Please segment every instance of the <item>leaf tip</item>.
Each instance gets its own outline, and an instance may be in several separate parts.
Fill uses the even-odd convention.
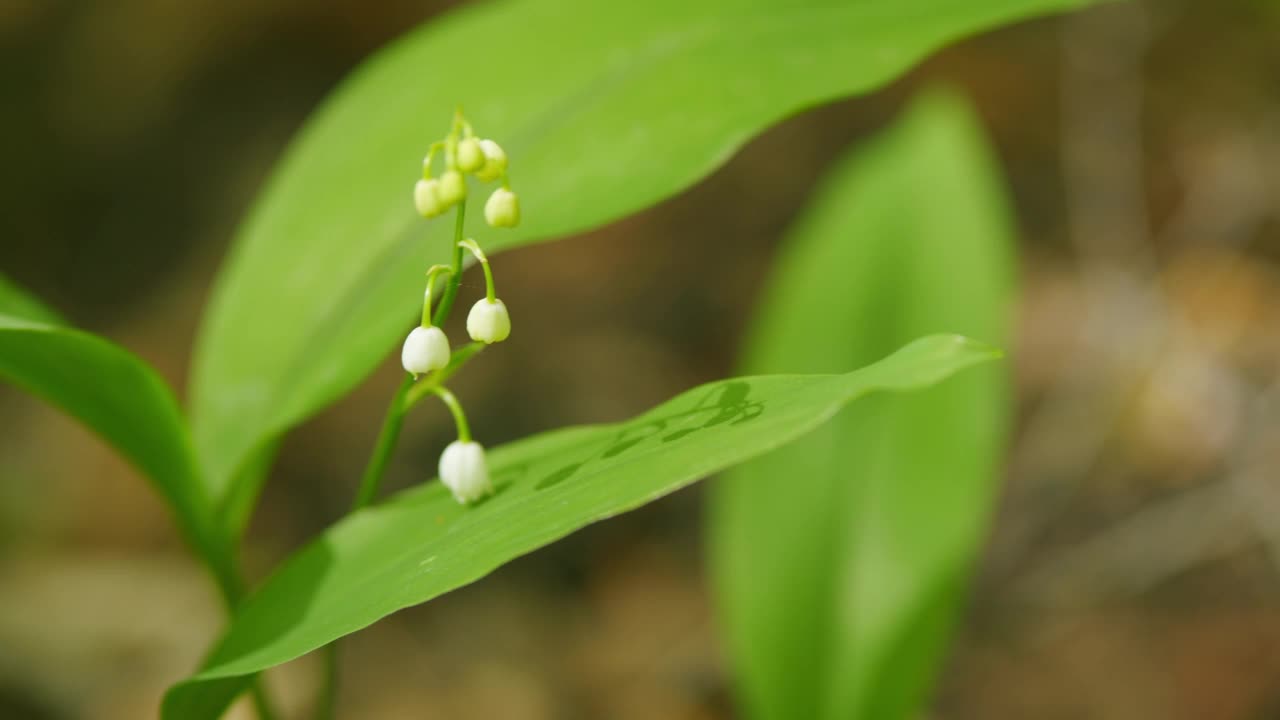
[[[962,335],[950,333],[933,335],[920,338],[902,348],[892,355],[865,369],[878,373],[888,373],[881,379],[886,388],[899,390],[927,387],[966,368],[1003,357],[1003,351],[993,346]]]
[[[957,354],[961,354],[973,356],[978,359],[987,360],[1001,359],[1005,357],[1004,349],[958,334],[950,334],[949,338],[954,345]]]

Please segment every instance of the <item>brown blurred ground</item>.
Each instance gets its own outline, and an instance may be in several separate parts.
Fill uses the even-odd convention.
[[[1020,219],[1024,273],[1017,358],[1021,422],[1009,463],[1007,489],[969,612],[931,707],[931,718],[1280,719],[1280,271],[1280,5],[1257,0],[1121,5],[1001,31],[951,49],[884,93],[811,112],[767,133],[713,177],[677,200],[593,234],[502,255],[494,263],[520,327],[501,353],[485,354],[457,386],[488,443],[544,428],[625,417],[699,381],[727,375],[774,246],[835,151],[883,126],[917,86],[937,79],[963,84],[977,100],[1003,159]],[[340,76],[375,48],[438,9],[411,2],[300,1],[0,0],[0,197],[0,267],[81,323],[142,353],[180,387],[203,300],[235,224],[289,135]],[[733,718],[723,659],[719,657],[700,554],[697,489],[580,533],[443,599],[390,618],[346,643],[342,716],[377,718]],[[129,468],[73,422],[6,388],[0,392],[0,718],[150,718],[162,688],[191,668],[221,621],[202,575],[180,548],[163,509]],[[289,437],[253,528],[249,559],[258,574],[339,515],[347,503],[398,371],[389,363],[353,395]],[[413,416],[389,478],[395,488],[422,480],[448,435],[443,412]],[[306,713],[316,668],[307,658],[272,675],[273,687],[298,718]]]

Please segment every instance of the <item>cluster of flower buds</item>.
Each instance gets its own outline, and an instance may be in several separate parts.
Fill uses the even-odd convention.
[[[485,221],[492,227],[514,228],[520,221],[519,198],[509,187],[506,153],[495,141],[476,137],[470,125],[458,114],[449,135],[443,140],[432,144],[424,160],[422,177],[414,186],[414,205],[419,214],[427,218],[437,217],[456,205],[462,214],[468,193],[467,174],[481,182],[502,181],[484,204]],[[413,329],[403,344],[401,358],[404,369],[415,377],[450,368],[451,348],[445,332],[435,325],[431,305],[437,278],[448,275],[451,279],[446,304],[451,302],[457,288],[461,249],[470,252],[483,268],[486,284],[486,296],[475,303],[467,317],[467,332],[473,341],[487,345],[505,340],[512,329],[507,307],[496,295],[492,271],[485,253],[474,239],[462,239],[458,236],[454,241],[457,247],[454,266],[434,265],[428,272],[420,326]],[[482,445],[472,440],[460,405],[451,392],[435,385],[432,390],[449,408],[454,417],[459,439],[446,448],[440,459],[439,477],[460,504],[474,502],[492,491]],[[444,169],[439,178],[433,177],[433,165],[440,152],[444,155]]]
[[[472,175],[481,182],[501,181],[501,186],[494,190],[486,202],[484,210],[485,219],[490,226],[509,228],[517,226],[520,220],[519,197],[510,189],[507,174],[507,155],[498,143],[490,139],[476,138],[469,124],[459,118],[449,137],[432,145],[423,162],[423,177],[415,183],[413,196],[415,208],[425,218],[432,218],[440,215],[467,198],[466,174]],[[439,178],[433,177],[433,167],[436,156],[443,150],[445,168]]]

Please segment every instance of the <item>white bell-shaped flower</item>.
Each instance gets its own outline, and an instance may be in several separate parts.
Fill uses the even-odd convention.
[[[511,328],[509,313],[504,303],[499,299],[490,301],[486,298],[481,298],[470,310],[467,320],[467,329],[470,336],[474,341],[490,344],[503,341],[509,336]]]
[[[463,173],[476,173],[483,169],[488,161],[480,140],[471,136],[460,141],[457,147],[457,166]]]
[[[505,188],[497,188],[487,200],[484,210],[486,221],[491,227],[515,227],[520,221],[520,211],[518,197],[513,191]]]
[[[444,332],[438,327],[420,327],[413,329],[406,339],[402,348],[402,363],[405,370],[416,376],[446,367],[449,363],[451,355],[450,345]]]
[[[485,159],[483,166],[475,172],[477,178],[486,182],[495,180],[502,176],[507,167],[507,157],[505,152],[495,141],[488,139],[481,139],[479,144]]]
[[[424,179],[416,182],[414,189],[414,202],[417,212],[426,219],[437,216],[444,212],[448,206],[441,200],[439,192],[439,181],[434,179]]]
[[[457,440],[446,447],[439,460],[439,476],[443,484],[450,490],[457,501],[464,504],[475,501],[492,492],[492,486],[489,476],[483,447],[478,442]]]

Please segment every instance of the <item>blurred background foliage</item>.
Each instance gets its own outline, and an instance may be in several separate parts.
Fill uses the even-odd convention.
[[[988,34],[946,50],[882,93],[805,113],[768,132],[690,193],[589,235],[496,256],[504,297],[519,313],[519,332],[457,381],[474,421],[494,444],[557,425],[624,418],[700,381],[729,375],[780,238],[841,150],[884,127],[919,88],[942,80],[968,91],[996,148],[1017,215],[1021,279],[1013,353],[1017,407],[1001,498],[972,597],[926,714],[941,718],[1271,718],[1280,714],[1280,391],[1280,41],[1280,14],[1265,0],[1171,1],[1114,5]],[[125,344],[181,388],[200,311],[233,229],[286,141],[339,77],[375,49],[447,4],[212,0],[9,0],[0,4],[0,193],[0,268],[80,325]],[[392,617],[346,642],[344,708],[373,718],[723,718],[736,716],[702,560],[700,488],[584,531],[437,601]],[[0,718],[149,718],[165,686],[191,669],[221,622],[213,593],[145,483],[104,445],[69,419],[6,386],[0,399]],[[249,563],[258,575],[345,510],[399,369],[389,362],[355,393],[289,436],[250,532]],[[413,415],[388,481],[401,488],[428,476],[451,429],[442,410]],[[316,669],[305,659],[271,674],[273,688],[296,713],[307,708]]]
[[[995,362],[910,394],[884,394],[856,404],[801,439],[728,471],[708,490],[708,540],[717,616],[740,703],[752,719],[914,718],[965,596],[974,558],[985,536],[1009,424],[1009,364]],[[931,88],[912,101],[887,128],[834,164],[786,235],[744,345],[743,372],[827,372],[868,364],[910,338],[946,329],[1007,347],[1013,297],[1013,234],[1003,185],[976,119],[961,97]]]

